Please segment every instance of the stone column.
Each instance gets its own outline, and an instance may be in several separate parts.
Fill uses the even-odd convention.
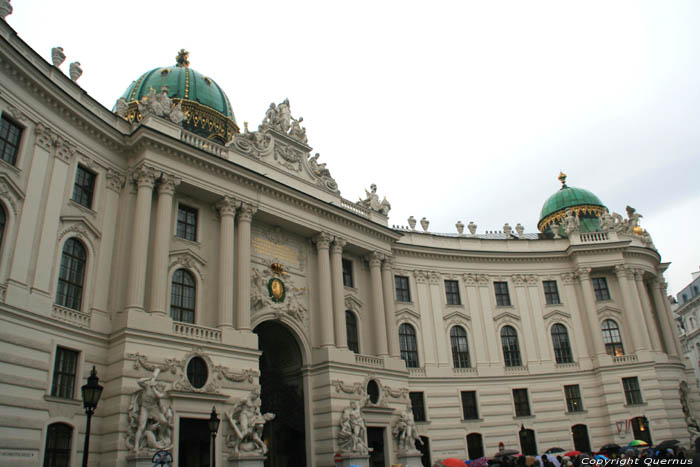
[[[236,271],[237,295],[237,316],[236,325],[238,330],[251,330],[250,315],[250,285],[251,279],[250,275],[251,261],[251,224],[253,215],[257,212],[257,207],[247,203],[243,202],[240,206],[238,214],[238,233],[236,249],[238,261]]]
[[[333,330],[333,309],[332,286],[329,252],[329,247],[333,237],[326,233],[320,233],[314,239],[317,250],[317,268],[318,278],[319,308],[318,313],[320,332],[320,346],[325,347],[334,345]]]
[[[595,356],[596,352],[592,336],[597,329],[591,330],[589,321],[583,318],[584,313],[581,311],[574,286],[576,278],[575,273],[564,273],[560,276],[564,285],[564,304],[567,305],[572,315],[573,322],[576,328],[581,329],[583,333],[575,337],[577,350],[579,358]]]
[[[438,357],[437,346],[435,340],[436,333],[434,327],[433,312],[440,313],[442,308],[434,311],[432,307],[432,300],[429,279],[430,274],[428,271],[414,270],[413,273],[416,284],[416,290],[413,296],[413,300],[417,307],[417,310],[420,314],[420,329],[417,329],[417,336],[421,366],[436,366],[438,362]],[[424,350],[421,356],[420,349]]]
[[[661,343],[659,337],[658,328],[652,313],[648,295],[644,281],[644,271],[638,269],[633,271],[636,284],[636,292],[640,302],[642,312],[651,341],[651,346],[654,351],[661,351]]]
[[[494,293],[488,275],[480,274],[476,276],[478,287],[480,305],[480,310],[482,310],[484,322],[486,329],[485,339],[489,350],[490,360],[492,366],[503,365],[501,338],[496,329],[493,318],[493,311],[490,293]]]
[[[550,361],[555,360],[552,340],[545,327],[543,310],[545,309],[542,298],[543,296],[543,289],[536,275],[529,275],[525,277],[527,285],[527,292],[529,296],[529,311],[536,334],[536,343],[539,343],[540,360],[545,361]]]
[[[176,187],[181,181],[170,175],[161,173],[158,188],[158,199],[157,206],[151,275],[150,312],[166,316],[168,263],[170,244],[173,197]]]
[[[635,351],[646,350],[650,349],[649,333],[647,331],[638,297],[635,292],[637,288],[632,289],[633,283],[633,275],[627,266],[621,265],[615,265],[615,271],[622,294],[622,302],[627,324],[630,328],[631,334]]]
[[[342,251],[347,242],[343,238],[336,237],[330,250],[332,295],[335,338],[335,345],[339,348],[347,348],[347,332],[345,314],[345,306],[342,261]]]
[[[370,272],[372,295],[372,312],[374,329],[375,351],[377,356],[384,356],[388,355],[388,349],[386,335],[387,331],[382,286],[382,281],[380,268],[383,255],[375,251],[367,257],[370,268]]]
[[[451,362],[449,354],[450,341],[444,330],[443,308],[446,300],[442,287],[443,281],[442,276],[438,273],[434,271],[429,271],[428,274],[431,305],[433,311],[430,315],[432,322],[433,335],[435,339],[435,347],[437,354],[437,362],[438,366],[450,366]]]
[[[233,295],[234,283],[233,273],[235,264],[234,249],[234,240],[235,236],[234,219],[236,210],[241,204],[231,197],[226,196],[214,205],[218,211],[221,220],[219,252],[218,256],[219,260],[218,308],[218,328],[233,328],[234,301]]]
[[[590,268],[578,268],[576,272],[576,277],[578,278],[584,300],[584,314],[587,316],[591,335],[594,353],[596,355],[605,355],[606,352],[602,336],[602,327],[597,315],[596,303],[590,278]]]
[[[388,348],[388,352],[391,357],[400,357],[400,349],[398,339],[398,333],[396,323],[394,295],[394,289],[395,285],[393,277],[393,257],[386,256],[382,265],[382,288],[383,292]]]
[[[677,357],[682,355],[676,334],[674,329],[675,327],[672,317],[665,305],[666,299],[664,283],[656,277],[652,284],[652,293],[654,304],[661,328],[666,354]]]
[[[473,324],[471,339],[476,353],[474,366],[479,366],[488,363],[490,359],[489,352],[488,340],[492,340],[497,337],[492,334],[488,334],[485,323],[485,318],[483,310],[480,304],[479,292],[477,286],[477,277],[473,274],[467,272],[464,277],[467,304]]]
[[[141,167],[134,172],[132,176],[138,188],[135,209],[133,217],[133,223],[131,249],[127,290],[126,310],[144,310],[144,295],[145,289],[151,209],[153,189],[155,182],[155,173],[149,168]]]
[[[540,343],[537,338],[534,320],[528,303],[525,278],[521,275],[516,275],[512,277],[512,282],[514,286],[515,304],[521,318],[522,330],[522,334],[520,341],[523,365],[526,366],[531,362],[539,362],[540,358],[540,351],[539,347]]]

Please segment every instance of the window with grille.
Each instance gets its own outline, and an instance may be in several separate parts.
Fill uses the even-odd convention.
[[[176,232],[177,237],[192,241],[196,241],[197,237],[197,223],[198,213],[197,209],[180,204],[178,207],[178,212]]]
[[[445,284],[446,300],[448,305],[460,305],[461,303],[458,281],[454,280],[445,280]]]
[[[579,385],[566,385],[564,387],[566,399],[567,408],[568,412],[579,412],[584,410]]]
[[[543,285],[545,297],[546,304],[561,304],[560,299],[558,291],[557,282],[555,281],[543,281]]]
[[[19,151],[19,145],[22,132],[22,128],[4,115],[0,119],[0,159],[14,166],[16,163],[17,156]]]
[[[409,285],[409,281],[408,277],[402,276],[395,276],[395,280],[396,300],[402,302],[409,302],[411,301]]]
[[[556,363],[572,363],[573,359],[567,328],[561,324],[557,323],[552,326],[551,333],[553,344]]]
[[[595,297],[597,301],[603,301],[610,300],[611,298],[606,278],[602,277],[603,278],[590,278],[593,286]]]
[[[342,260],[342,269],[343,285],[346,287],[354,287],[353,274],[352,265],[352,261],[344,258]]]
[[[515,409],[515,413],[517,417],[523,417],[531,415],[528,397],[528,393],[527,389],[513,389],[513,396]]]
[[[416,422],[422,422],[427,420],[424,399],[424,392],[409,392],[409,396],[411,403],[413,415]]]
[[[350,311],[346,310],[345,314],[346,318],[346,325],[347,343],[349,350],[359,354],[359,343],[358,334],[357,319],[354,313]]]
[[[405,362],[407,368],[418,368],[419,366],[417,347],[416,331],[410,324],[404,323],[399,328],[399,338],[401,357]]]
[[[511,306],[511,303],[509,295],[508,286],[507,282],[494,282],[494,286],[496,301],[497,306]]]
[[[78,165],[75,178],[72,199],[77,203],[85,207],[90,208],[92,207],[93,196],[95,185],[96,175],[81,165]]]
[[[463,412],[463,420],[474,420],[479,418],[476,395],[476,391],[461,391],[461,397]]]
[[[59,347],[56,350],[51,392],[51,396],[69,399],[75,398],[75,384],[77,369],[79,352]]]
[[[81,242],[74,238],[70,238],[65,242],[62,253],[56,297],[56,304],[79,311],[81,307],[82,296],[87,255],[84,247]]]
[[[69,467],[70,461],[73,429],[70,425],[63,423],[54,423],[48,426],[46,439],[44,459],[44,467]]]
[[[504,326],[501,331],[501,336],[505,367],[515,367],[522,366],[521,356],[520,353],[517,332],[512,326]]]
[[[622,378],[626,401],[628,405],[638,404],[642,404],[643,402],[638,379],[637,377]]]
[[[609,319],[603,321],[602,326],[603,341],[605,345],[606,353],[612,356],[620,356],[624,355],[624,350],[618,325],[615,321]]]
[[[178,269],[173,275],[171,286],[171,300],[170,309],[172,320],[188,323],[194,323],[195,303],[196,291],[194,278],[190,272],[184,269]]]
[[[467,337],[466,331],[460,326],[453,326],[450,331],[450,336],[453,360],[454,368],[471,368]]]

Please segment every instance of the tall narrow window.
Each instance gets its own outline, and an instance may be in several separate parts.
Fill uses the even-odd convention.
[[[527,389],[524,388],[520,389],[512,389],[515,409],[515,413],[517,417],[523,417],[532,415],[530,409]]]
[[[497,306],[511,306],[511,303],[509,295],[508,286],[507,282],[494,282],[494,288]]]
[[[501,336],[505,367],[513,367],[522,366],[521,356],[519,346],[517,332],[512,326],[504,326],[501,331]]]
[[[469,459],[474,460],[479,458],[484,457],[483,439],[481,433],[471,433],[466,437],[467,443]]]
[[[75,386],[78,358],[79,352],[59,347],[56,351],[52,384],[51,392],[51,396],[69,399],[75,398]]]
[[[79,311],[81,307],[82,296],[86,263],[86,252],[84,247],[81,242],[74,238],[70,238],[64,244],[61,261],[59,275],[56,298],[56,304]]]
[[[184,269],[178,269],[173,275],[171,286],[171,303],[170,307],[172,320],[190,323],[194,323],[195,301],[196,290],[194,278],[191,273]]]
[[[638,404],[642,404],[643,402],[638,379],[637,377],[630,377],[626,378],[622,378],[623,385],[626,401],[628,405]]]
[[[592,452],[591,449],[590,442],[588,434],[587,426],[583,424],[579,424],[571,427],[571,432],[573,437],[574,445],[574,449],[583,452]],[[636,440],[640,438],[635,437]]]
[[[410,324],[404,323],[399,328],[399,333],[401,357],[405,362],[407,368],[419,368],[416,333],[414,328]]]
[[[44,459],[44,467],[68,467],[70,464],[70,459],[72,440],[73,429],[70,425],[63,423],[55,423],[48,426],[47,431]]]
[[[579,385],[566,385],[564,387],[567,406],[567,412],[579,412],[584,410]]]
[[[458,281],[454,280],[445,280],[446,301],[448,305],[461,305],[461,300],[460,298]]]
[[[408,277],[402,276],[395,276],[395,280],[396,300],[402,302],[410,302],[411,300],[409,285],[409,281]]]
[[[345,314],[346,318],[346,323],[347,343],[349,350],[359,354],[359,344],[358,333],[357,320],[355,315],[353,312],[346,310]]]
[[[354,287],[352,261],[344,258],[342,260],[342,269],[343,285],[346,287]]]
[[[476,395],[476,391],[461,391],[461,397],[463,412],[463,420],[474,420],[479,418]]]
[[[0,159],[14,166],[16,163],[17,156],[19,151],[19,146],[22,128],[3,115],[0,119]]]
[[[2,246],[7,220],[5,209],[0,204],[0,247]]]
[[[552,326],[551,333],[554,349],[556,363],[573,363],[573,358],[568,333],[564,325],[557,323]]]
[[[409,392],[409,398],[410,398],[413,415],[416,422],[422,422],[427,420],[424,399],[424,392]]]
[[[603,340],[605,345],[606,353],[612,356],[620,356],[624,355],[624,350],[618,325],[615,321],[608,319],[603,321],[602,326]]]
[[[543,281],[543,285],[545,297],[546,304],[560,304],[560,300],[558,291],[557,282],[555,281]]]
[[[453,326],[450,331],[450,336],[454,368],[471,368],[470,359],[468,347],[467,334],[465,330],[460,326]]]
[[[88,208],[92,208],[93,194],[94,192],[96,175],[81,165],[78,165],[75,178],[72,199],[77,203]]]
[[[590,278],[593,286],[595,296],[597,301],[605,301],[611,299],[606,278],[602,277],[603,278]]]
[[[177,237],[193,241],[197,241],[197,222],[198,214],[197,209],[180,204],[178,207],[178,211],[176,235]]]

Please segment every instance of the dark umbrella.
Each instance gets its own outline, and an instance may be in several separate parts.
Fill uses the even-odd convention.
[[[510,449],[506,449],[508,450],[501,451],[497,453],[494,457],[498,457],[509,456],[519,454],[519,451]]]
[[[622,448],[618,445],[613,443],[609,444],[607,444],[601,447],[600,451],[618,451]]]
[[[555,447],[551,448],[546,451],[545,450],[545,454],[552,454],[556,453],[565,452],[565,450],[559,447]]]
[[[655,447],[657,448],[664,448],[673,447],[681,443],[680,442],[679,440],[671,439],[673,440],[665,440],[660,443]]]

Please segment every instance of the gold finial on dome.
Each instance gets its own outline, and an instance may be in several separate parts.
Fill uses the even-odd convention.
[[[188,53],[183,47],[178,53],[176,57],[176,62],[178,67],[189,67],[190,63],[188,59],[189,55],[189,51]]]
[[[566,182],[567,175],[560,171],[560,173],[558,177],[558,179],[562,184],[562,188],[566,188],[567,187]]]

